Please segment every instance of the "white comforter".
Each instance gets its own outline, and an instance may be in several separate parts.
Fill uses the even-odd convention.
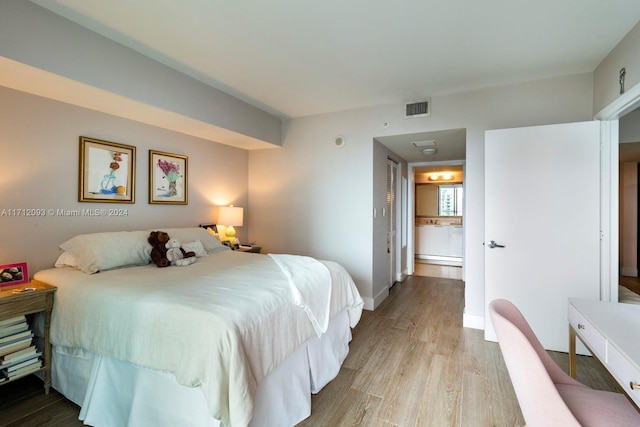
[[[257,383],[299,346],[316,333],[304,307],[293,303],[290,277],[283,273],[282,263],[276,263],[271,257],[254,254],[223,251],[201,258],[191,266],[160,268],[153,265],[120,269],[89,275],[68,267],[41,271],[33,278],[58,286],[51,325],[51,340],[54,345],[83,348],[92,352],[159,370],[172,372],[180,384],[202,388],[213,416],[232,426],[248,425],[252,415],[254,394]],[[353,282],[345,270],[336,263],[323,261],[332,279],[329,318],[348,307],[352,328],[359,321],[363,303]]]

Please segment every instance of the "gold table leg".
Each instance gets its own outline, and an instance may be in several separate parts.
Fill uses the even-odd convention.
[[[576,375],[576,332],[570,325],[569,328],[569,375],[575,379]]]

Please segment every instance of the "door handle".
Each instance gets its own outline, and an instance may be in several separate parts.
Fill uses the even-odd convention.
[[[488,246],[488,247],[492,249],[495,248],[503,248],[506,246],[498,244],[493,240],[491,240]]]

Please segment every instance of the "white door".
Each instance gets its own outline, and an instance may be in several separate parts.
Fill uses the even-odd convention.
[[[485,308],[494,298],[504,298],[512,301],[522,312],[546,349],[568,351],[568,297],[600,299],[600,121],[589,122],[487,131],[485,136]],[[488,311],[485,309],[485,339],[496,340]]]

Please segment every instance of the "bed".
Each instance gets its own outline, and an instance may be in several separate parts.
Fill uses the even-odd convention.
[[[54,268],[37,272],[33,279],[57,286],[51,325],[53,387],[81,407],[80,418],[85,424],[97,426],[169,426],[182,425],[207,426],[292,426],[310,415],[310,397],[336,376],[348,352],[351,330],[359,322],[363,302],[349,274],[337,263],[300,256],[281,254],[262,255],[229,250],[204,228],[163,229],[196,251],[197,261],[189,266],[160,268],[149,262],[150,245],[146,241],[149,231],[99,233],[76,236],[60,246],[63,251]]]

